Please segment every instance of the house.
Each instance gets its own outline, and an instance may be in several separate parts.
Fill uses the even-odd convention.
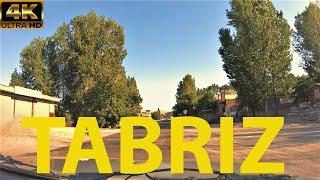
[[[237,102],[236,100],[238,96],[236,91],[234,90],[225,90],[218,94],[218,99],[220,100],[222,107],[221,105],[221,110],[225,116],[226,115],[228,116],[230,115],[234,117],[237,111]]]
[[[56,105],[60,102],[60,98],[49,96],[43,94],[39,91],[29,89],[17,86],[11,87],[13,86],[8,86],[0,84],[0,119],[1,125],[8,121],[13,119],[25,116],[30,117],[51,117],[55,116],[55,111]]]
[[[219,121],[219,117],[222,115],[227,116],[236,116],[237,110],[237,106],[238,106],[237,102],[237,98],[238,96],[236,91],[234,90],[221,90],[223,91],[219,91],[215,96],[219,101],[218,109],[217,111],[212,109],[205,109],[200,111],[199,114],[200,117],[208,121],[209,123],[214,122],[217,120]]]
[[[140,116],[147,117],[151,117],[151,110],[147,109],[141,109],[140,112]]]

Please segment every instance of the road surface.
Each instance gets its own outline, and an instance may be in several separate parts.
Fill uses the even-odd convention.
[[[263,157],[260,161],[281,162],[285,162],[285,173],[300,179],[320,179],[320,123],[309,123],[307,124],[286,124],[281,131]],[[36,150],[36,136],[15,137],[9,137],[1,139],[1,152],[5,154],[13,155],[13,157],[28,163],[35,164]],[[234,129],[234,151],[235,171],[239,173],[239,167],[258,139],[263,132],[263,129],[243,129],[240,125],[236,125]],[[72,139],[73,130],[66,132],[62,130],[53,130],[51,138],[51,167],[53,171],[61,171],[65,157],[69,148],[69,144]],[[114,171],[119,171],[120,130],[110,130],[106,129],[101,131],[110,160]],[[160,137],[156,143],[161,149],[163,154],[163,162],[161,167],[170,167],[170,121],[162,121],[160,124],[162,129]],[[205,147],[210,157],[212,163],[213,169],[219,170],[219,127],[211,127],[212,137]],[[83,172],[84,171],[89,172],[97,170],[93,162],[88,167],[88,163],[81,162],[77,171]],[[187,153],[185,155],[186,167],[197,167],[193,154]],[[135,161],[142,162],[149,157],[142,149],[135,152]],[[197,130],[189,128],[185,130],[185,139],[194,139],[197,135]],[[144,137],[146,133],[144,129],[135,129],[135,138]],[[82,148],[91,148],[89,139],[86,138]],[[32,138],[32,142],[28,141],[29,143],[25,145],[27,138]],[[15,140],[20,143],[11,143]]]

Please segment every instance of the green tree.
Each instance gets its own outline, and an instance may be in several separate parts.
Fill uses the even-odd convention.
[[[127,77],[127,83],[129,94],[129,103],[130,111],[131,115],[137,115],[137,113],[139,113],[141,108],[140,104],[142,103],[142,99],[139,93],[139,91],[137,87],[136,81],[134,77]]]
[[[246,59],[237,57],[237,46],[235,40],[232,36],[229,29],[220,29],[219,33],[220,37],[221,46],[219,50],[219,54],[220,54],[224,63],[223,68],[227,74],[227,76],[230,80],[230,83],[234,88],[237,92],[242,106],[248,106],[252,111],[254,116],[257,109],[261,103],[261,98],[256,95],[260,92],[254,90],[255,82],[252,74],[248,72],[246,65]]]
[[[121,116],[134,115],[139,111],[139,106],[142,101],[134,78],[127,77],[123,63],[128,51],[124,48],[125,39],[123,27],[118,24],[112,19],[107,19],[102,16],[97,16],[93,11],[85,15],[77,16],[71,19],[69,23],[64,23],[59,27],[54,35],[45,39],[38,38],[34,40],[22,50],[20,65],[22,70],[21,77],[26,84],[28,88],[39,90],[46,94],[60,96],[62,100],[59,110],[68,111],[74,120],[81,116],[96,116],[100,126],[115,126]]]
[[[204,110],[208,111],[209,110],[212,115],[216,115],[218,111],[219,102],[216,96],[219,90],[220,89],[218,85],[214,84],[211,85],[205,88],[196,88],[195,85],[195,80],[192,76],[188,74],[179,83],[176,96],[176,104],[173,108],[174,112],[173,111],[174,115],[182,115],[184,110],[187,110],[187,115],[191,115],[201,117],[202,115],[202,111]]]
[[[276,93],[283,99],[292,99],[294,90],[298,81],[299,77],[296,77],[294,74],[290,73],[286,75],[286,77],[281,80],[284,82],[281,82],[282,87],[281,88],[277,88],[277,92]]]
[[[72,108],[77,108],[73,106],[70,107],[73,116],[92,116],[97,117],[100,127],[114,127],[119,121],[120,117],[131,115],[130,108],[127,107],[129,98],[125,91],[122,87],[118,85],[113,83],[111,79],[97,84],[91,88],[83,97],[83,104],[78,111],[73,109]]]
[[[188,111],[188,115],[194,115],[194,112],[197,101],[197,90],[195,86],[195,79],[189,74],[188,74],[182,79],[184,80],[180,81],[177,89],[176,98],[176,103],[174,107],[173,108],[175,115],[180,114],[182,114],[184,110],[187,110]]]
[[[50,73],[47,61],[48,60],[45,51],[46,45],[48,41],[45,39],[39,38],[35,38],[28,46],[24,47],[20,55],[21,59],[20,60],[20,67],[22,71],[19,76],[22,84],[24,85],[23,87],[41,91],[45,94],[50,95],[54,95],[53,93],[52,86],[54,82]],[[14,72],[12,77],[15,78]],[[12,82],[15,79],[11,79]]]
[[[234,89],[230,83],[226,84],[224,84],[224,85],[220,87],[220,90],[228,91],[229,90],[234,90]]]
[[[215,94],[206,92],[202,97],[199,98],[199,99],[196,106],[196,111],[198,116],[199,116],[202,110],[211,110],[213,112],[217,112],[219,103],[217,99],[216,98]]]
[[[319,32],[320,26],[320,3],[318,2],[316,3],[310,3],[303,12],[298,14],[295,18],[295,26],[296,30],[293,34],[295,50],[300,54],[303,60],[303,67],[310,77],[316,81],[320,81],[320,30]]]
[[[213,84],[205,88],[197,89],[197,94],[198,98],[200,98],[205,95],[209,93],[214,94],[214,95],[218,93],[219,87],[217,84]]]
[[[296,102],[308,102],[312,99],[309,98],[312,97],[313,89],[313,79],[307,76],[299,76],[301,77],[297,77],[296,84],[294,87],[294,98]]]
[[[217,96],[221,88],[217,85],[215,84],[213,84],[205,88],[197,89],[197,102],[195,107],[195,111],[194,115],[202,118],[207,120],[208,121],[212,122],[213,121],[220,115],[219,112],[219,101],[217,98]]]
[[[151,113],[151,115],[152,119],[156,120],[160,120],[161,118],[161,113],[159,109],[158,110]]]
[[[227,10],[227,16],[229,20],[229,24],[235,29],[235,34],[232,35],[229,29],[219,29],[221,46],[219,52],[224,62],[223,67],[227,74],[231,84],[237,92],[241,103],[252,109],[254,116],[256,110],[264,104],[266,115],[269,114],[268,102],[272,101],[276,103],[279,98],[278,89],[282,87],[283,79],[285,79],[291,68],[292,57],[290,53],[290,39],[291,31],[287,22],[283,17],[283,13],[276,10],[270,1],[244,0],[233,0],[231,3],[231,10]]]
[[[25,87],[27,86],[25,81],[22,79],[21,74],[17,72],[17,69],[15,69],[13,73],[11,75],[11,79],[9,85],[12,86],[16,86]]]

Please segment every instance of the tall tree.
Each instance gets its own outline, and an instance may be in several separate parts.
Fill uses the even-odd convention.
[[[21,76],[28,88],[40,90],[47,94],[59,95],[62,99],[60,108],[71,113],[74,120],[81,116],[93,116],[97,117],[100,126],[114,126],[119,120],[120,116],[133,115],[138,111],[139,106],[142,101],[134,78],[127,77],[123,63],[127,53],[124,47],[125,39],[123,27],[118,24],[112,19],[107,19],[102,16],[97,16],[93,11],[86,15],[76,16],[68,23],[64,23],[59,27],[54,35],[45,39],[38,38],[34,40],[22,50],[20,63],[22,71]]]
[[[320,81],[320,23],[320,3],[319,1],[315,3],[310,3],[303,12],[298,14],[295,18],[295,26],[296,30],[293,34],[295,50],[300,54],[303,60],[303,67],[308,74],[312,79],[316,81]]]
[[[127,77],[127,83],[129,94],[129,99],[130,97],[129,103],[129,107],[131,107],[130,113],[131,111],[132,115],[135,115],[140,112],[140,104],[142,103],[142,99],[139,93],[139,91],[137,87],[136,81],[134,77]]]
[[[229,20],[229,25],[235,29],[235,34],[232,35],[229,29],[220,29],[219,33],[220,37],[221,47],[219,51],[224,63],[223,67],[227,74],[230,80],[232,85],[238,93],[241,103],[247,106],[253,110],[254,115],[256,110],[264,101],[266,116],[269,112],[268,101],[276,102],[276,99],[279,99],[278,89],[282,87],[282,80],[285,79],[291,68],[290,64],[292,60],[290,52],[290,39],[291,31],[287,22],[283,17],[283,13],[276,10],[270,1],[246,0],[233,0],[231,3],[231,9],[227,11],[227,16]]]
[[[32,89],[41,91],[45,94],[52,95],[54,95],[52,89],[53,80],[50,73],[46,55],[45,50],[47,42],[47,39],[37,38],[30,42],[32,43],[23,48],[23,49],[20,55],[21,59],[20,60],[20,67],[22,71],[20,75],[24,85],[26,86],[23,86]]]
[[[91,11],[87,16],[78,16],[74,18],[67,24],[63,24],[58,30],[55,35],[55,39],[57,43],[57,57],[63,67],[61,75],[62,82],[64,89],[64,105],[76,116],[87,116],[93,114],[97,116],[100,122],[106,122],[107,125],[114,125],[119,119],[119,117],[130,114],[130,107],[128,107],[131,98],[129,94],[128,82],[123,65],[122,65],[127,53],[124,47],[125,39],[123,29],[124,28],[111,19],[107,19],[102,16],[98,16]],[[105,123],[101,123],[102,127]]]
[[[176,98],[176,105],[173,107],[175,114],[182,114],[184,110],[187,110],[189,116],[194,114],[195,106],[197,102],[197,90],[195,84],[195,79],[189,74],[188,74],[182,79],[184,80],[180,81],[177,89]]]

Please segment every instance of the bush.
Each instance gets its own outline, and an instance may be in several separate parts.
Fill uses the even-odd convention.
[[[159,111],[154,111],[156,112],[152,112],[151,115],[152,119],[156,120],[160,120],[161,119],[161,115]]]

